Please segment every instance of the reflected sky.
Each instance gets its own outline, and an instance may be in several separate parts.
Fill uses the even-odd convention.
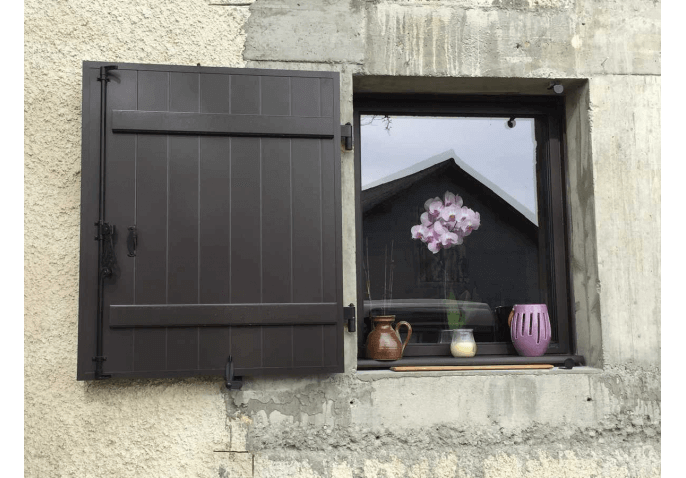
[[[369,184],[451,149],[464,162],[504,191],[536,215],[535,145],[534,120],[529,118],[517,118],[514,129],[507,126],[507,118],[469,118],[390,116],[390,125],[383,117],[361,116],[361,158],[362,189]]]

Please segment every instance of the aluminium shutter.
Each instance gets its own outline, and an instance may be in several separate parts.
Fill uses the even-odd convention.
[[[107,91],[103,221],[115,226],[113,274],[103,280],[102,339],[103,373],[115,377],[165,377],[224,374],[228,356],[232,355],[236,376],[282,373],[330,373],[343,371],[343,330],[341,247],[339,73],[119,64],[110,74]],[[99,213],[100,92],[99,67],[110,63],[84,62],[83,79],[82,208],[78,363],[77,380],[94,380],[98,305],[98,241],[94,240]],[[130,226],[136,226],[137,245],[134,257],[128,257]]]

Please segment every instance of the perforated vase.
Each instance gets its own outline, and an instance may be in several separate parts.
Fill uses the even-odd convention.
[[[513,344],[519,355],[530,357],[535,357],[543,355],[546,351],[550,342],[551,336],[551,326],[546,304],[525,304],[523,305],[515,305],[511,314],[510,332]]]

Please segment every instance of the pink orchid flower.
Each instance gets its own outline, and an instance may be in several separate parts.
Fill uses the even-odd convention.
[[[431,252],[435,254],[440,251],[441,247],[441,242],[437,240],[433,240],[428,243],[428,248]]]
[[[441,212],[441,219],[447,222],[457,221],[460,214],[460,208],[456,205],[452,205],[443,208]]]
[[[458,195],[451,193],[453,192],[446,191],[444,194],[444,202],[445,206],[457,205],[458,207],[462,207],[463,202],[462,198]]]
[[[446,233],[449,232],[448,229],[445,228],[443,224],[440,220],[438,220],[433,224],[433,228],[436,233],[440,236],[441,236]]]
[[[465,218],[461,221],[465,236],[469,235],[474,230],[478,229],[480,225],[480,214],[468,208],[462,208],[466,209],[465,214]]]
[[[419,239],[424,243],[428,242],[429,238],[433,238],[433,230],[427,226],[421,225],[416,225],[411,228],[412,239]]]
[[[446,232],[442,237],[441,243],[443,247],[447,249],[453,245],[457,245],[462,244],[463,240],[459,235],[453,232]]]
[[[428,212],[431,204],[432,203],[436,201],[440,201],[440,198],[438,197],[434,197],[436,198],[431,198],[426,201],[425,200],[424,207],[427,212]]]
[[[434,201],[429,205],[429,217],[433,219],[434,220],[440,217],[441,213],[444,208],[443,202],[439,199]]]
[[[480,214],[464,206],[461,196],[446,191],[442,200],[438,197],[428,199],[424,204],[425,212],[420,215],[421,224],[413,226],[411,230],[412,239],[418,239],[427,244],[428,249],[435,254],[442,249],[448,249],[453,246],[463,244],[464,238],[480,226]]]

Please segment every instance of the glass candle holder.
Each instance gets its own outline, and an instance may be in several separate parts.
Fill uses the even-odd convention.
[[[475,356],[477,350],[477,346],[474,338],[472,329],[455,329],[452,331],[451,354],[455,357],[471,357]]]

